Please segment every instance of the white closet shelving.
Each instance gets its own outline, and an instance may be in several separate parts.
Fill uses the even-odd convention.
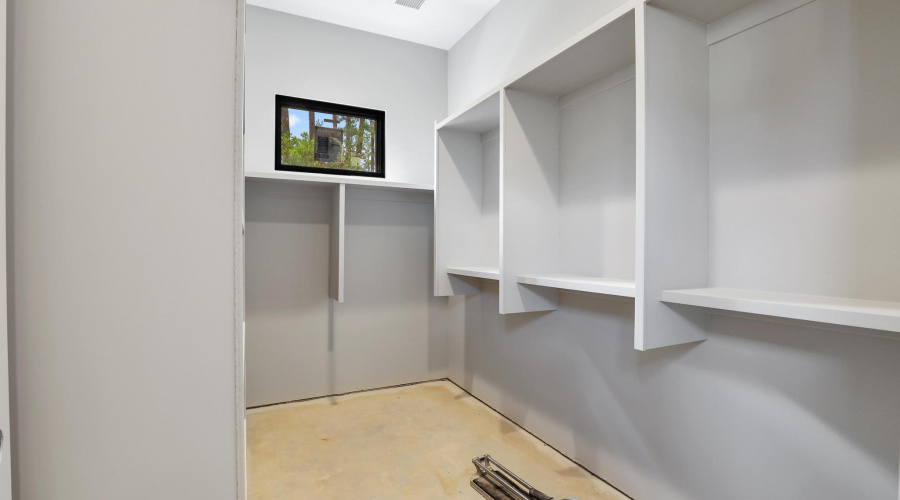
[[[823,184],[821,179],[836,171],[832,168],[802,169],[814,147],[794,149],[790,144],[815,138],[820,123],[806,118],[797,136],[776,127],[760,128],[743,123],[780,123],[791,115],[802,116],[835,107],[837,101],[794,94],[786,104],[774,104],[772,86],[785,77],[795,85],[804,78],[812,82],[822,78],[821,68],[840,63],[839,54],[803,51],[802,33],[823,28],[823,36],[834,36],[820,20],[804,26],[805,21],[830,16],[826,11],[795,12],[812,0],[779,0],[706,2],[699,0],[653,0],[639,10],[643,32],[637,43],[646,57],[638,77],[646,92],[638,104],[643,114],[645,158],[639,164],[646,209],[638,219],[645,259],[642,270],[644,289],[639,293],[637,317],[645,338],[635,340],[638,347],[649,348],[707,338],[707,310],[720,310],[842,326],[897,332],[900,327],[900,303],[823,296],[842,291],[871,295],[879,277],[830,280],[822,275],[854,272],[856,255],[823,249],[818,234],[860,232],[840,217],[825,218],[824,213],[844,189]],[[795,66],[781,67],[782,74],[772,73],[764,67],[748,68],[748,60],[759,65],[773,64],[771,58],[740,60],[761,52],[760,43],[766,43],[765,55],[777,50],[785,61],[796,58]],[[840,170],[845,187],[861,181],[864,174],[845,153],[839,159],[817,160],[822,165],[830,161],[843,162]],[[807,181],[794,189],[794,199],[782,203],[767,186],[782,185],[789,176]],[[864,247],[889,247],[897,242],[868,233]],[[811,272],[794,271],[823,254],[829,266],[813,266]],[[769,216],[760,216],[765,205],[780,207],[767,223],[752,222]],[[749,192],[759,193],[755,200],[732,188],[738,176]],[[746,89],[768,85],[769,93],[749,94]],[[785,244],[806,249],[809,253],[781,251]],[[731,65],[743,65],[746,71],[735,71]],[[768,168],[765,163],[778,162],[779,168]],[[800,290],[814,294],[782,293]],[[816,189],[834,190],[830,196]],[[840,90],[831,99],[844,98]],[[842,282],[857,282],[854,288]]]
[[[635,284],[633,280],[622,280],[603,278],[597,278],[569,275],[555,274],[557,275],[517,275],[517,282],[521,284],[538,286],[573,291],[633,298],[635,294]]]
[[[246,185],[280,184],[286,186],[307,186],[316,190],[330,190],[331,210],[329,256],[329,297],[339,303],[343,303],[345,295],[345,261],[347,206],[347,187],[358,188],[365,190],[392,191],[402,193],[434,193],[434,187],[427,185],[393,182],[376,179],[306,173],[282,172],[259,172],[247,171],[244,176]],[[396,194],[392,196],[417,196]]]
[[[820,291],[810,280],[767,291],[714,288],[712,251],[721,262],[739,262],[728,243],[711,234],[711,224],[733,215],[713,212],[723,196],[711,179],[711,169],[728,162],[735,142],[751,150],[777,151],[791,136],[765,142],[774,132],[751,130],[764,138],[756,147],[738,132],[711,140],[713,103],[724,108],[733,120],[736,107],[726,105],[741,99],[753,85],[749,82],[714,82],[735,90],[727,102],[711,94],[711,76],[735,74],[720,61],[714,74],[710,55],[716,43],[732,44],[738,36],[809,5],[812,0],[631,0],[471,106],[438,124],[436,162],[436,294],[475,293],[478,283],[451,287],[451,271],[499,280],[499,310],[500,314],[556,310],[560,289],[635,298],[634,346],[642,350],[706,340],[709,308],[896,332],[899,304],[779,293]],[[481,134],[496,127],[499,135],[499,218],[497,226],[481,223],[493,208],[486,204]],[[491,272],[482,273],[449,266],[488,266]],[[781,27],[783,44],[798,36],[787,27]],[[819,97],[809,109],[822,109],[832,105]],[[499,232],[495,263],[493,242],[483,237]],[[757,227],[757,239],[778,238]],[[781,71],[806,71],[796,65]],[[852,164],[842,175],[853,177]],[[771,72],[761,75],[769,79],[779,77]],[[761,77],[748,70],[746,78]],[[785,210],[801,210],[795,203]]]
[[[459,276],[463,276],[488,280],[499,281],[500,276],[499,269],[495,267],[456,267],[448,266],[446,269],[448,274]]]
[[[762,315],[892,332],[900,332],[900,303],[862,300],[724,288],[706,288],[701,289],[666,291],[662,292],[662,300],[668,303],[688,305],[728,311]]]
[[[507,85],[503,93],[504,160],[502,170],[501,239],[502,243],[500,313],[511,313],[556,310],[559,289],[630,297],[634,295],[635,185],[635,11],[628,9],[613,14],[583,37]]]
[[[343,185],[354,187],[361,187],[377,189],[407,191],[430,192],[435,191],[432,185],[394,182],[375,178],[357,177],[310,173],[290,172],[267,172],[245,171],[245,179],[248,181],[305,184],[312,185],[330,185],[334,186]]]
[[[476,294],[481,292],[481,280],[499,280],[499,169],[501,153],[500,114],[500,93],[496,92],[487,96],[471,107],[437,124],[435,131],[436,153],[435,234],[435,296]]]

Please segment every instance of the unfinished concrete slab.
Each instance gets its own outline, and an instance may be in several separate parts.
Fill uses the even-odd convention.
[[[450,382],[439,381],[249,410],[247,414],[249,500],[365,500],[482,499],[468,484],[475,471],[471,461],[476,456],[490,454],[537,488],[556,498],[573,497],[583,500],[624,500],[628,498]]]

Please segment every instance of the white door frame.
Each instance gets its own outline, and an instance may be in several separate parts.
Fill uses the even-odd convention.
[[[245,341],[244,314],[244,178],[243,155],[244,127],[244,57],[246,0],[236,0],[235,74],[234,131],[234,294],[234,315],[235,411],[235,420],[237,496],[238,500],[247,500],[246,462],[246,450],[244,352]]]
[[[0,219],[2,226],[0,233],[0,279],[4,285],[0,289],[0,429],[2,433],[0,441],[0,500],[12,500],[12,487],[11,466],[12,458],[11,449],[9,363],[8,324],[7,255],[6,184],[6,145],[7,123],[6,83],[7,69],[7,0],[0,0],[0,109],[4,118],[0,122],[0,164],[2,164],[2,175],[0,175]]]

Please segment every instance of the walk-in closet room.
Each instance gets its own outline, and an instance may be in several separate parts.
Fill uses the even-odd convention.
[[[80,0],[0,0],[4,6],[5,158],[4,325],[0,347],[0,500],[900,500],[900,0]]]

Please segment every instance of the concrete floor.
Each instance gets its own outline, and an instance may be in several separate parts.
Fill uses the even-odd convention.
[[[574,497],[583,500],[626,500],[623,495],[449,382],[430,382],[406,387],[380,390],[251,410],[247,412],[249,486],[249,500],[388,500],[483,499],[468,484],[475,470],[471,458],[488,453],[542,491],[557,498]]]

